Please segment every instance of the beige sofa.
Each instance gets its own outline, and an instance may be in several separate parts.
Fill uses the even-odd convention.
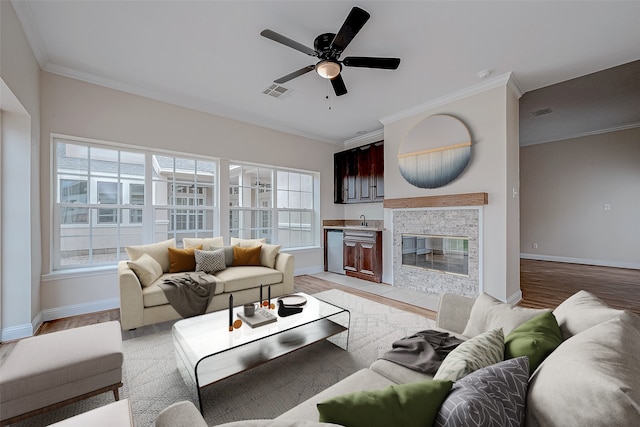
[[[176,249],[175,241],[171,239],[160,243],[126,248],[132,261],[121,261],[118,265],[118,275],[120,295],[120,319],[123,330],[130,330],[138,327],[181,318],[180,314],[171,306],[159,284],[164,280],[184,273],[170,273],[171,263],[168,253],[169,248]],[[260,285],[264,285],[264,299],[267,295],[267,287],[270,287],[272,298],[293,292],[294,256],[290,254],[279,252],[279,246],[265,244],[263,241],[237,239],[231,238],[231,246],[252,247],[260,245],[262,249],[261,266],[233,266],[228,262],[229,266],[214,274],[215,292],[206,310],[210,312],[227,308],[229,303],[229,294],[233,294],[234,306],[258,301]],[[159,277],[145,277],[150,282],[143,286],[145,275],[139,271],[134,272],[132,262],[147,259],[146,254],[158,262],[161,268]],[[209,251],[222,247],[222,238],[210,239],[183,239],[186,248],[200,247]]]
[[[500,422],[489,425],[520,425],[554,427],[597,425],[621,426],[640,425],[640,318],[626,311],[612,309],[590,293],[581,291],[568,299],[551,313],[557,322],[555,329],[561,343],[547,355],[531,375],[525,370],[521,380],[525,382],[524,390],[495,394],[489,397],[520,395],[520,420],[515,424]],[[466,340],[465,344],[500,330],[507,336],[524,322],[539,316],[549,318],[548,310],[526,309],[501,303],[484,294],[475,300],[455,295],[442,295],[436,326]],[[274,420],[255,420],[224,424],[226,426],[291,426],[320,425],[318,403],[354,392],[381,390],[393,385],[430,381],[432,376],[420,373],[386,360],[377,360],[368,368],[362,369],[281,415]],[[179,402],[163,410],[157,421],[157,427],[206,426],[192,402]],[[463,402],[461,409],[481,410],[486,404]],[[540,341],[535,339],[529,344],[535,348]],[[434,425],[459,425],[443,423],[438,419]],[[464,377],[453,384],[465,383]],[[512,361],[531,359],[521,357]],[[447,400],[439,410],[439,417]],[[185,425],[179,420],[189,420]],[[493,366],[475,372],[488,370]]]

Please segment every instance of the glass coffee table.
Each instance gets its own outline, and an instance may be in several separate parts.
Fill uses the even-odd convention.
[[[350,311],[303,293],[291,294],[307,298],[301,313],[279,318],[275,322],[253,328],[245,323],[240,328],[229,331],[229,310],[224,310],[181,320],[173,325],[172,332],[177,364],[182,376],[187,384],[195,385],[198,395],[199,407],[202,412],[202,388],[241,372],[245,371],[327,338],[333,343],[347,350],[348,346],[350,319]],[[234,307],[233,320],[239,319],[237,314],[242,312],[243,306]],[[272,312],[277,315],[277,306]]]

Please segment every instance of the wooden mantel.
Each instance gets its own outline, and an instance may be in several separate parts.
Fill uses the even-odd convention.
[[[448,195],[432,196],[406,198],[384,199],[383,204],[383,208],[397,209],[401,209],[427,207],[444,207],[467,206],[476,206],[488,204],[488,193],[472,193]]]

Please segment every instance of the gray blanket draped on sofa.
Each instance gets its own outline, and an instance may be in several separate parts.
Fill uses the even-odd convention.
[[[216,283],[215,276],[201,272],[189,272],[182,275],[173,277],[165,280],[159,285],[172,307],[184,318],[204,314],[215,292]]]

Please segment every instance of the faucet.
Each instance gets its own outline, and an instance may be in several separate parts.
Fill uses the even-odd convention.
[[[366,219],[364,214],[360,215],[361,222],[361,226],[367,226]]]

